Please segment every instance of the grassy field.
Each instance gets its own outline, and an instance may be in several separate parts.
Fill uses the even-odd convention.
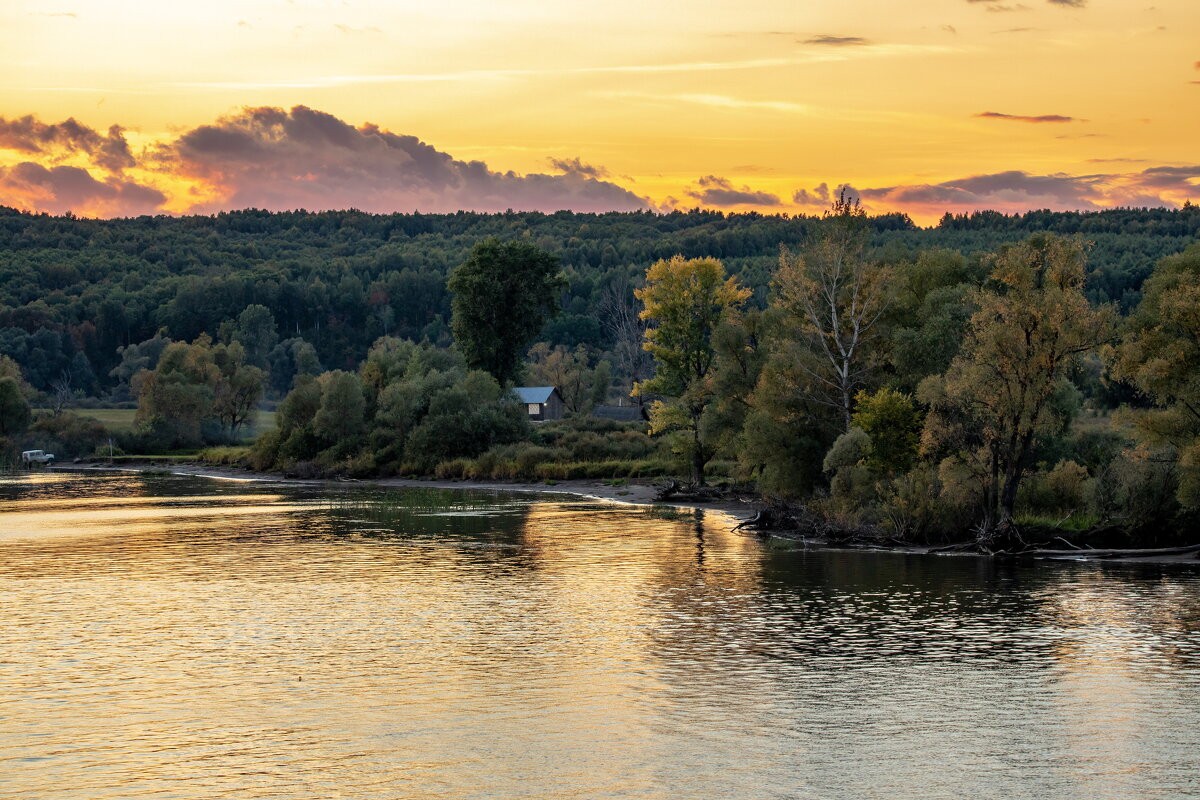
[[[136,409],[79,409],[74,411],[81,416],[96,419],[111,431],[118,432],[132,430]],[[275,412],[259,410],[255,413],[253,435],[276,428]]]

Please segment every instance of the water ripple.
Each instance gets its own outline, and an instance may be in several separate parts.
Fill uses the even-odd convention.
[[[154,476],[47,473],[0,483],[0,798],[801,798],[1200,798],[1193,758],[1200,741],[1200,582],[1195,568],[1066,564],[1007,566],[975,559],[792,550],[731,533],[728,520],[687,514],[676,520],[631,507],[496,493],[253,486]]]

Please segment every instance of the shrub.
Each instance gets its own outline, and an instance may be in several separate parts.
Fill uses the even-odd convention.
[[[216,465],[242,465],[249,462],[251,447],[215,447],[202,450],[198,456],[199,460],[206,463]]]
[[[1063,461],[1058,463],[1052,471],[1047,474],[1046,482],[1058,509],[1071,509],[1080,508],[1085,504],[1089,481],[1088,471],[1082,466],[1072,461]]]
[[[869,436],[863,429],[856,427],[851,427],[849,431],[839,436],[827,453],[823,461],[823,470],[828,473],[836,473],[843,468],[852,467],[863,461],[871,451],[871,440]]]
[[[952,480],[961,480],[962,476],[950,469],[936,469],[928,465],[918,465],[907,473],[882,483],[879,490],[880,506],[885,526],[901,537],[915,541],[953,541],[963,539],[972,522],[976,507],[974,493],[959,485],[948,491],[939,474],[951,476]]]
[[[932,469],[926,466],[921,466],[888,482],[880,491],[880,504],[885,523],[896,535],[909,540],[927,540],[931,532],[942,533],[942,521],[945,503],[941,500],[941,485]]]
[[[1169,461],[1121,455],[1100,471],[1092,485],[1091,504],[1102,521],[1118,525],[1130,532],[1145,532],[1152,539],[1160,539],[1162,533],[1170,528],[1170,523],[1179,509],[1176,497],[1178,485],[1178,472],[1175,464]]]
[[[285,477],[304,480],[325,478],[328,474],[326,468],[316,462],[307,460],[285,463],[283,470]]]
[[[434,473],[438,479],[447,480],[458,480],[464,478],[472,463],[469,459],[460,458],[439,463],[436,467]]]
[[[343,463],[342,468],[347,476],[355,478],[364,478],[374,476],[377,472],[377,465],[373,453],[368,451],[346,459]]]
[[[36,441],[39,448],[55,454],[61,460],[92,454],[102,443],[107,445],[109,434],[103,424],[93,418],[81,416],[69,411],[65,411],[57,415],[38,413],[29,429],[28,436],[32,441]]]
[[[874,471],[888,473],[902,472],[909,469],[917,458],[921,430],[923,421],[910,395],[883,388],[873,394],[860,391],[855,398],[856,408],[852,418],[854,427],[863,430],[869,438],[870,446],[865,456],[867,466]]]
[[[278,461],[281,442],[283,434],[282,430],[273,430],[260,435],[251,446],[247,457],[247,461],[252,469],[260,471],[267,470],[275,467]]]
[[[110,446],[107,442],[99,445],[93,450],[92,457],[98,459],[104,459],[120,457],[127,455],[124,450],[114,444]]]

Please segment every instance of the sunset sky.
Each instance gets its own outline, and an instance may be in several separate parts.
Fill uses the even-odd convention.
[[[110,0],[7,0],[0,13],[0,205],[99,216],[243,208],[359,208],[372,211],[688,208],[814,213],[842,183],[853,187],[871,211],[900,210],[927,224],[948,210],[1168,206],[1200,200],[1200,3],[1195,0],[728,0],[565,2],[539,0],[404,2],[245,0],[188,4]]]

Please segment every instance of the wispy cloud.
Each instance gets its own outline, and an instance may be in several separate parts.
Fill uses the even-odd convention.
[[[1052,114],[1032,116],[1017,115],[990,111],[986,111],[973,116],[980,118],[1003,120],[1037,124],[1052,123],[1086,122],[1086,120],[1064,115]]]
[[[870,44],[869,40],[858,36],[842,36],[825,34],[812,37],[802,41],[803,44],[814,45],[819,45],[839,47],[854,46],[862,46]]]
[[[661,94],[624,91],[620,92],[599,92],[598,96],[613,98],[623,98],[662,103],[678,103],[736,110],[761,110],[788,113],[808,113],[812,110],[810,106],[789,101],[763,100],[754,100],[723,95],[683,93],[673,94]]]
[[[437,73],[396,73],[310,76],[283,81],[190,81],[159,84],[160,88],[169,89],[174,88],[207,90],[297,88],[336,88],[354,85],[503,80],[526,78],[600,74],[644,74],[712,72],[775,69],[859,58],[897,57],[941,54],[962,51],[959,47],[947,45],[873,44],[867,42],[857,47],[831,47],[801,56],[745,59],[722,61],[692,61],[651,64],[598,65],[562,68],[515,69],[484,69]]]

